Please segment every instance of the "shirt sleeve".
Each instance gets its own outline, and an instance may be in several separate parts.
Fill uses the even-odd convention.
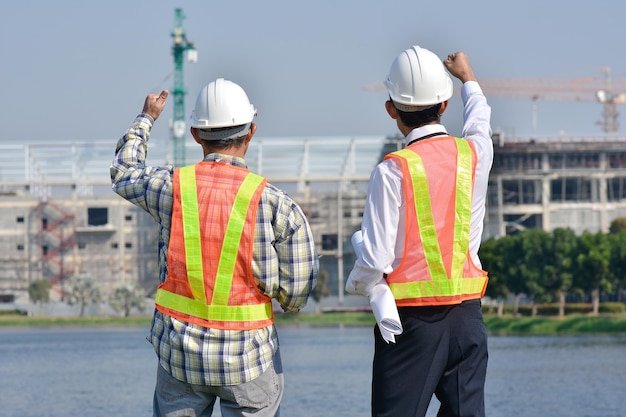
[[[480,268],[481,264],[478,255],[484,225],[483,221],[485,214],[488,183],[494,155],[492,132],[490,123],[491,109],[478,83],[472,81],[464,83],[461,93],[464,106],[464,118],[463,137],[471,141],[474,145],[478,157],[472,203],[472,213],[470,229],[470,244],[469,248],[470,254],[475,264]]]
[[[278,207],[275,230],[276,236],[273,245],[277,255],[279,274],[278,293],[274,296],[285,312],[296,312],[303,308],[316,284],[319,267],[319,262],[312,233],[307,220],[301,209],[292,199],[285,195]]]
[[[150,131],[154,121],[149,115],[140,114],[134,121],[116,145],[115,157],[110,167],[110,172],[113,191],[125,199],[150,213],[152,217],[164,226],[169,228],[172,206],[172,183],[173,167],[152,167],[146,166],[146,160]]]
[[[363,247],[346,282],[346,292],[354,294],[369,296],[371,289],[382,279],[384,274],[392,273],[395,256],[395,251],[400,219],[400,211],[404,204],[401,189],[401,179],[399,169],[393,160],[385,160],[374,169],[370,178],[361,231],[363,238]]]
[[[491,113],[491,109],[478,83],[474,81],[465,82],[462,88],[461,95],[464,106],[464,122],[462,136],[472,141],[477,149],[482,162],[489,162],[489,170],[493,156],[493,142],[491,138],[492,132],[490,123]]]

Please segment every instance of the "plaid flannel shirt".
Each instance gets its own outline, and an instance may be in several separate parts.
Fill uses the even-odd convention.
[[[269,366],[278,347],[278,338],[274,325],[256,330],[235,331],[206,328],[180,321],[155,310],[148,339],[153,345],[161,366],[177,379],[193,384],[220,386],[240,384],[255,379]],[[257,215],[253,257],[253,272],[260,291],[277,301],[284,311],[295,312],[303,308],[315,284],[318,270],[318,259],[309,225],[299,206],[284,192],[268,183],[263,192]],[[151,167],[145,165],[149,135],[154,121],[149,115],[140,114],[117,144],[115,156],[110,169],[113,190],[125,199],[146,211],[158,222],[160,229],[158,255],[161,284],[168,277],[167,257],[173,200],[172,178],[174,170],[173,166]],[[244,159],[222,154],[208,154],[204,161],[218,161],[246,168]]]

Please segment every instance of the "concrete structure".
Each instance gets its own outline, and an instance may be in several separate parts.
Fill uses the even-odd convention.
[[[116,285],[123,283],[140,283],[156,275],[156,247],[157,231],[152,220],[140,210],[113,195],[108,197],[81,196],[77,191],[79,184],[55,184],[56,189],[67,188],[69,193],[66,197],[53,197],[37,198],[23,192],[5,190],[0,195],[0,215],[2,240],[0,258],[3,267],[0,272],[0,294],[13,294],[19,298],[24,296],[29,284],[37,279],[48,279],[52,287],[51,299],[56,300],[63,298],[62,284],[67,278],[84,272],[96,281],[104,294],[111,294]]]
[[[0,264],[0,301],[28,303],[28,285],[37,279],[47,279],[52,285],[51,299],[58,300],[64,299],[63,283],[70,277],[79,274],[86,274],[95,280],[106,299],[120,283],[138,283],[149,295],[155,292],[158,280],[157,246],[158,226],[148,214],[122,199],[111,191],[109,168],[115,145],[114,141],[68,144],[0,145]],[[321,138],[256,139],[252,142],[246,159],[251,169],[265,176],[292,195],[300,204],[308,216],[322,257],[322,268],[329,270],[332,291],[343,299],[343,272],[353,264],[343,267],[343,251],[353,252],[351,247],[344,248],[343,243],[359,225],[368,177],[378,159],[385,137],[325,137]],[[148,150],[148,164],[162,166],[167,159],[165,147],[154,146]],[[194,144],[185,152],[201,160],[201,148]]]
[[[488,198],[488,214],[486,222],[486,236],[500,236],[528,228],[539,228],[548,231],[558,228],[570,228],[579,234],[585,231],[598,232],[608,232],[611,221],[619,217],[626,217],[626,137],[621,136],[509,138],[494,134],[495,153]]]

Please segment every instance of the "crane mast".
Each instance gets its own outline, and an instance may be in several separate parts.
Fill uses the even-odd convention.
[[[192,42],[187,40],[182,24],[185,17],[181,8],[175,10],[175,19],[174,28],[171,34],[173,40],[172,53],[174,57],[174,84],[172,93],[174,105],[173,108],[173,116],[171,124],[171,136],[173,148],[173,165],[179,167],[185,165],[185,133],[186,129],[185,118],[185,108],[184,101],[186,92],[185,89],[183,68],[185,53],[189,62],[193,63],[197,62],[197,51]]]

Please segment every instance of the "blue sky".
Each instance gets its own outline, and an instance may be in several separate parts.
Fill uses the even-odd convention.
[[[186,112],[188,116],[198,90],[206,83],[220,76],[243,85],[258,110],[258,137],[362,135],[395,135],[396,127],[384,110],[385,93],[363,91],[362,86],[382,81],[395,55],[414,43],[432,50],[442,58],[452,51],[466,51],[479,78],[560,78],[601,77],[600,67],[611,67],[613,77],[622,77],[626,71],[626,57],[623,30],[626,2],[616,1],[464,1],[369,0],[267,1],[171,1],[111,0],[105,2],[9,0],[1,4],[0,40],[2,92],[0,99],[0,144],[85,141],[116,141],[140,111],[146,94],[172,87],[173,59],[171,53],[174,8],[181,7],[186,15],[184,26],[188,39],[194,42],[200,58],[196,64],[185,64]],[[602,119],[602,105],[595,103],[538,102],[536,128],[532,122],[531,101],[491,97],[493,127],[514,135],[603,134],[596,122]],[[461,105],[457,95],[443,120],[452,133],[460,133]],[[173,107],[171,102],[154,130],[153,138],[168,139],[168,124]],[[626,131],[626,119],[622,119],[622,131]]]

